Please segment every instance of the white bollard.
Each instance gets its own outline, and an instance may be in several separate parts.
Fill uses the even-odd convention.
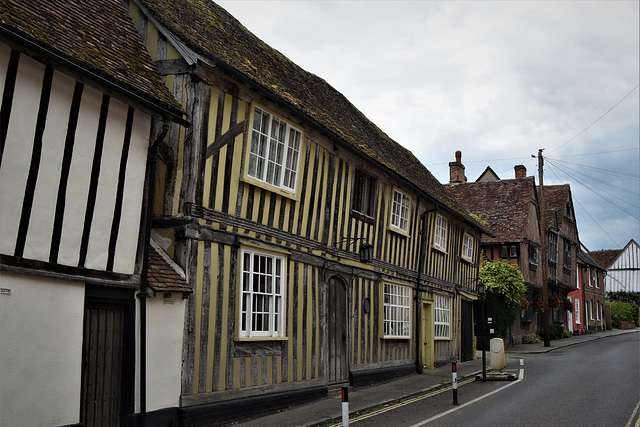
[[[490,340],[490,366],[492,370],[500,371],[506,367],[506,363],[504,347],[504,341],[500,338],[494,338]]]
[[[348,386],[343,386],[342,389],[342,426],[344,427],[348,427],[349,425],[349,415],[348,392]]]

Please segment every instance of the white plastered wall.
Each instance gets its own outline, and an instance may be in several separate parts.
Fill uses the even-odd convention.
[[[47,426],[72,424],[79,422],[79,407],[81,388],[81,359],[85,284],[10,273],[0,271],[0,287],[7,290],[0,297],[0,426]]]
[[[164,293],[158,293],[155,298],[147,298],[147,362],[146,366],[147,376],[147,396],[146,407],[148,412],[163,408],[179,406],[180,402],[183,334],[184,319],[187,299],[182,299],[182,293],[173,292],[170,298],[164,298]],[[140,324],[136,321],[136,372],[138,372],[140,350],[139,345]],[[140,390],[139,375],[136,375],[136,386],[135,401],[136,413],[140,408]],[[137,313],[140,312],[138,299]]]

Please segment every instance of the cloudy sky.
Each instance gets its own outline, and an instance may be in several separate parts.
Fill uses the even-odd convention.
[[[303,68],[323,78],[344,95],[389,136],[412,151],[443,184],[449,181],[448,163],[454,160],[455,150],[461,150],[468,180],[475,181],[488,165],[503,179],[514,178],[513,165],[525,164],[529,175],[537,175],[537,149],[545,149],[544,184],[570,183],[577,217],[580,240],[591,250],[621,248],[632,238],[640,242],[640,62],[639,1],[479,1],[217,1],[249,30]]]

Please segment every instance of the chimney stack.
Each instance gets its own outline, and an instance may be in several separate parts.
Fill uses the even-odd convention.
[[[526,178],[526,173],[527,171],[525,166],[523,165],[517,165],[513,168],[515,169],[515,178],[517,179],[521,179]]]
[[[461,159],[462,155],[461,151],[456,151],[455,154],[456,162],[449,162],[450,172],[450,184],[455,185],[455,184],[466,183],[467,179],[464,172],[465,166],[461,163]]]

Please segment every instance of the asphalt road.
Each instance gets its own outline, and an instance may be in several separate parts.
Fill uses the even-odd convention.
[[[458,406],[452,404],[452,390],[385,408],[352,421],[350,425],[358,427],[375,426],[405,426],[418,427],[422,425],[437,426],[609,426],[640,427],[640,334],[626,334],[565,348],[548,353],[528,355],[510,362],[507,369],[520,375],[521,380],[509,382],[474,382],[458,385]]]

